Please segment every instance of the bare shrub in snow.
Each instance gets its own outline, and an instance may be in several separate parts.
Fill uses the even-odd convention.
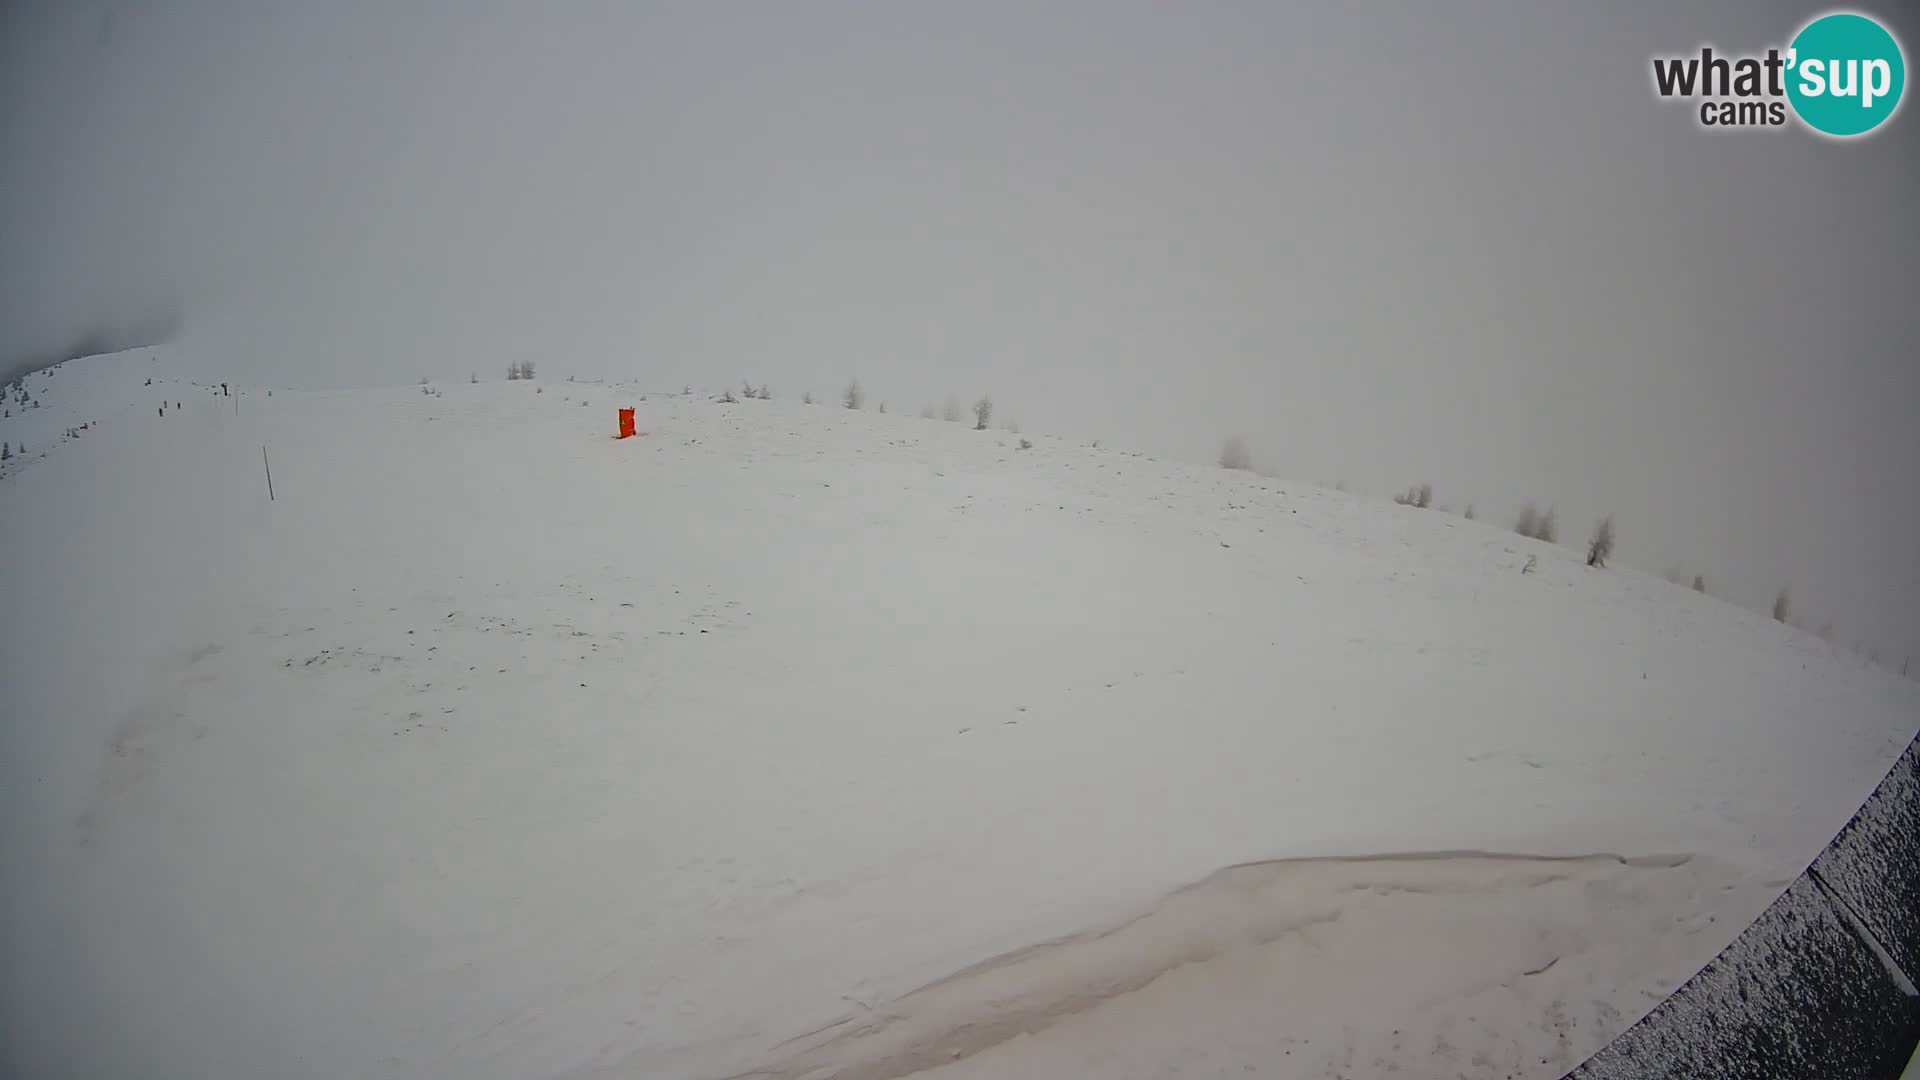
[[[534,362],[530,360],[521,363],[522,379],[531,380],[535,378],[536,370],[536,366]]]
[[[1536,531],[1539,515],[1533,502],[1530,500],[1524,503],[1515,520],[1514,531],[1521,536],[1532,538]]]
[[[1395,496],[1394,501],[1400,504],[1422,509],[1431,508],[1433,500],[1433,491],[1430,483],[1423,483],[1410,487],[1406,492]]]
[[[737,400],[731,391],[730,390],[723,392],[719,400],[721,403],[735,403]]]
[[[1474,520],[1476,516],[1475,504],[1469,503],[1466,507],[1463,514],[1464,519],[1469,520]]]
[[[877,411],[882,414],[888,413],[888,407],[887,402],[883,400],[879,405]]]
[[[808,405],[814,404],[814,398],[810,391],[803,393],[803,404]]]
[[[1018,449],[1023,450],[1027,450],[1033,448],[1033,443],[1029,440],[1023,437],[1018,444]]]
[[[1539,511],[1533,500],[1528,500],[1523,506],[1516,518],[1513,528],[1520,535],[1554,544],[1558,538],[1557,509],[1552,507],[1543,512]]]
[[[1558,539],[1557,514],[1557,509],[1551,505],[1537,523],[1536,538],[1548,543],[1557,543]]]
[[[471,373],[470,376],[470,384],[477,384],[479,381],[477,373]]]
[[[1693,577],[1692,584],[1692,589],[1697,592],[1705,594],[1707,590],[1703,575],[1697,574]]]
[[[1251,468],[1251,458],[1249,448],[1243,439],[1237,436],[1231,436],[1225,440],[1219,458],[1219,463],[1222,468],[1233,470],[1247,470]]]
[[[989,396],[984,395],[973,405],[973,412],[976,419],[975,430],[988,430],[992,411],[992,403]]]
[[[1772,619],[1784,623],[1788,621],[1789,615],[1789,601],[1788,590],[1783,588],[1776,597],[1772,607]]]
[[[0,461],[10,460],[13,455],[10,443],[0,443]]]
[[[1588,567],[1604,568],[1605,562],[1612,554],[1615,540],[1611,515],[1607,515],[1598,522],[1590,541],[1587,562]]]
[[[864,393],[857,380],[850,381],[843,394],[843,404],[845,408],[852,410],[862,409],[864,402]]]
[[[758,394],[759,399],[764,400],[771,400],[771,395],[770,388],[768,384],[763,383],[760,388]]]
[[[942,413],[942,419],[949,422],[960,422],[964,415],[964,411],[957,398],[949,397],[945,402]]]
[[[925,404],[919,414],[920,418],[925,419],[934,419],[936,415],[936,410],[932,403]]]

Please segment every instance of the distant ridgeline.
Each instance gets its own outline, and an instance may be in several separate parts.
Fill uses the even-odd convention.
[[[10,383],[24,376],[73,359],[168,343],[174,337],[179,325],[179,318],[176,312],[165,312],[148,319],[128,323],[118,327],[92,330],[82,334],[63,347],[0,359],[0,384]]]
[[[1695,1080],[1890,1080],[1901,1075],[1920,1038],[1920,1002],[1914,982],[1920,975],[1920,741],[1918,736],[1857,814],[1784,894],[1724,951],[1641,1020],[1568,1075],[1567,1080],[1640,1080],[1647,1077],[1686,1077]]]

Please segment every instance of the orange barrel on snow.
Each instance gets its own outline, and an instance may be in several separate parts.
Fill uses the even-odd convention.
[[[623,439],[632,437],[636,434],[635,425],[635,409],[630,407],[618,409],[619,434],[617,438]]]

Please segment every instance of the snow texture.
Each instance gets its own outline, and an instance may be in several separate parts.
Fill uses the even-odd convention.
[[[1503,529],[1320,489],[1123,453],[903,416],[555,381],[219,396],[193,358],[161,349],[86,359],[29,379],[42,408],[0,422],[34,456],[0,477],[5,723],[0,725],[0,1073],[105,1077],[886,1077],[936,1065],[950,1076],[1339,1075],[1560,1076],[1693,975],[1802,872],[1916,734],[1920,688],[1758,615]],[[643,436],[612,440],[616,408],[632,405]]]

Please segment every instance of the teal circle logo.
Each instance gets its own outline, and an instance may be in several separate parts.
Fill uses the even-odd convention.
[[[1890,32],[1873,19],[1855,13],[1835,13],[1819,17],[1802,28],[1789,45],[1787,96],[1796,114],[1808,126],[1825,135],[1843,138],[1866,134],[1884,123],[1898,108],[1904,87],[1904,58],[1899,45]]]

